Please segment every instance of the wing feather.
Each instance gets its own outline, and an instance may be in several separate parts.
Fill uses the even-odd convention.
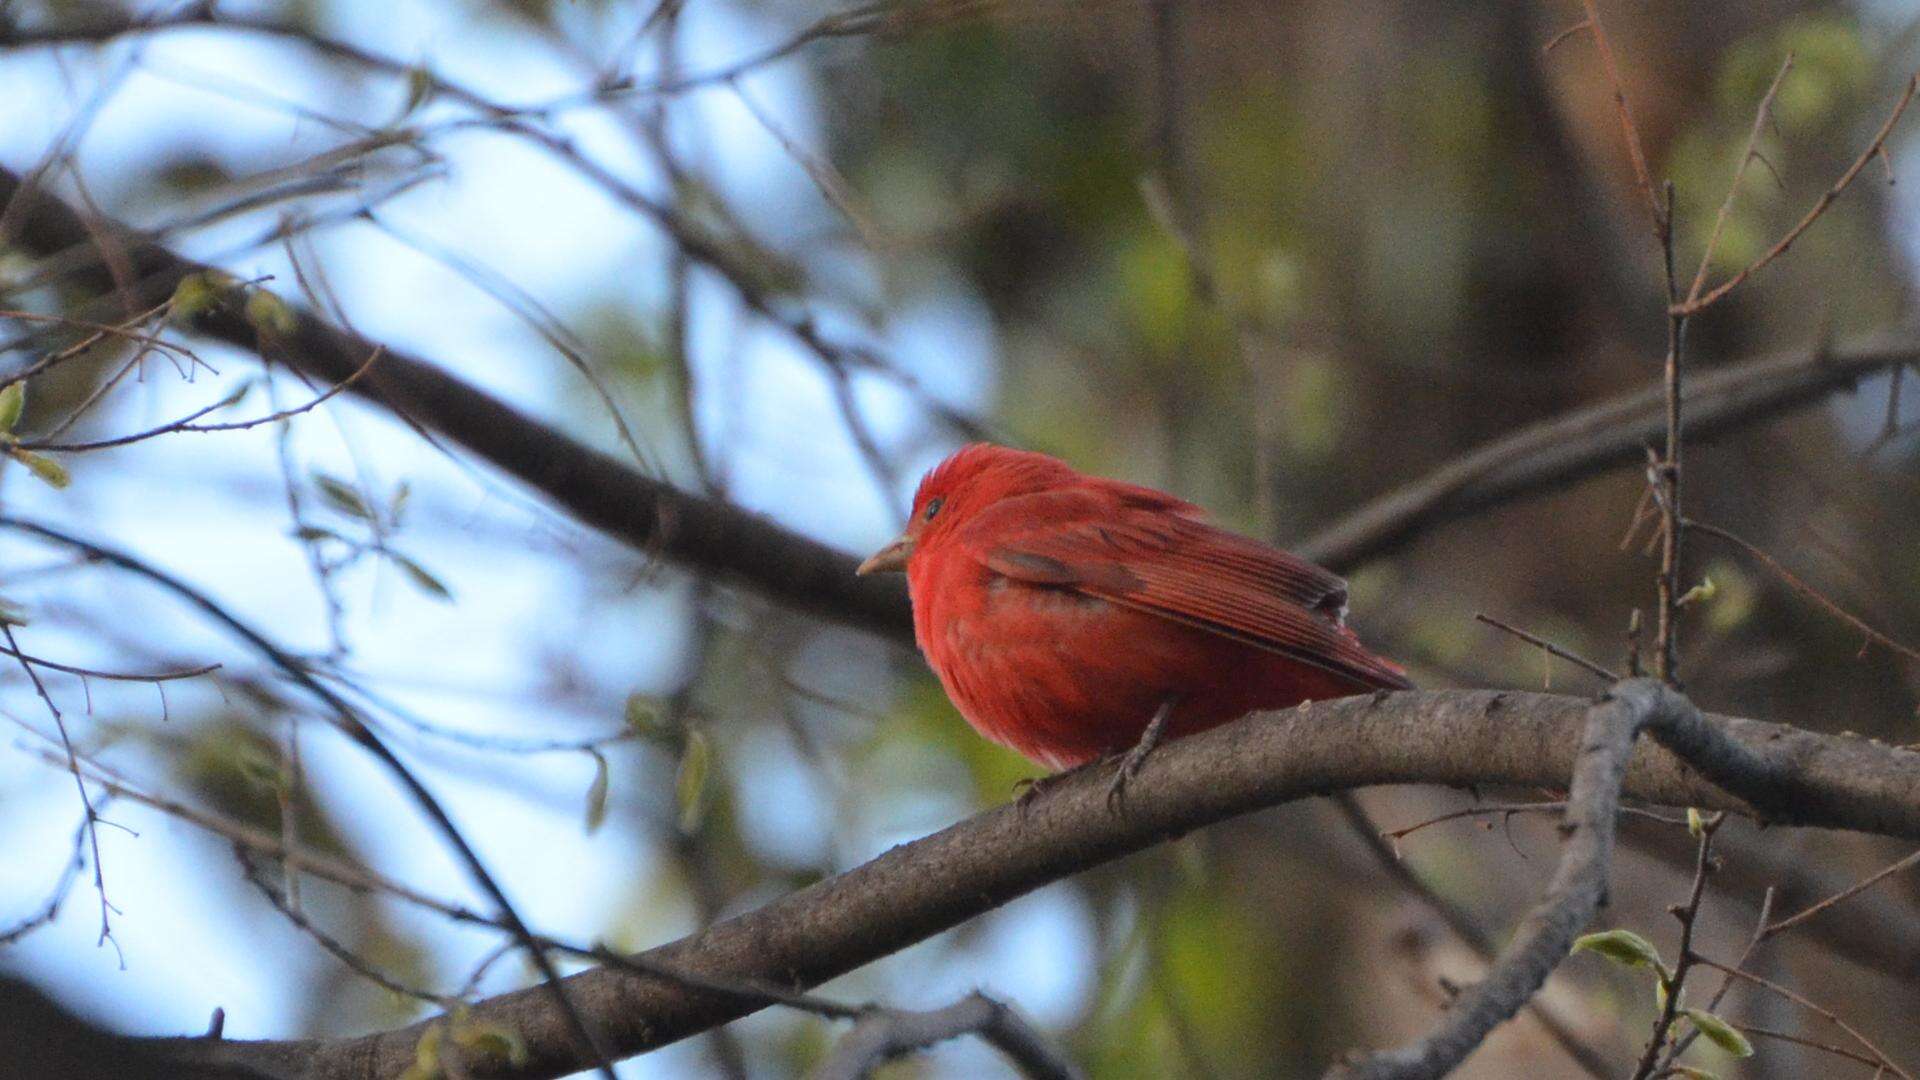
[[[1150,490],[1114,484],[1118,492],[1092,487],[1056,490],[1006,499],[969,521],[958,538],[995,574],[1034,585],[1066,588],[1196,627],[1332,671],[1365,686],[1401,688],[1411,685],[1401,670],[1365,649],[1344,623],[1347,590],[1342,578],[1288,553],[1200,521],[1198,509]],[[1137,490],[1157,497],[1154,503],[1126,497]]]

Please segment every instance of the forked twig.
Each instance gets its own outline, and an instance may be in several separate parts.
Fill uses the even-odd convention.
[[[1736,202],[1741,183],[1748,167],[1759,155],[1758,146],[1771,113],[1772,104],[1794,61],[1794,55],[1789,51],[1758,106],[1746,145],[1704,246],[1697,270],[1688,292],[1687,303],[1695,303],[1699,298],[1711,267],[1712,259],[1726,223]]]
[[[1810,227],[1853,182],[1870,161],[1884,155],[1884,145],[1920,87],[1920,73],[1910,78],[1895,106],[1868,146],[1835,183],[1817,199],[1812,208],[1770,248],[1758,258],[1703,295],[1690,298],[1674,306],[1673,313],[1680,316],[1691,316],[1709,307],[1780,256]]]

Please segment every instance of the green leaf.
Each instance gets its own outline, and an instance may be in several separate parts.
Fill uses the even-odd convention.
[[[316,472],[312,475],[312,479],[324,502],[341,513],[363,520],[372,521],[374,516],[355,488],[350,484],[325,474]]]
[[[1687,827],[1690,835],[1697,839],[1703,837],[1705,832],[1705,820],[1698,808],[1691,807],[1687,808]]]
[[[454,598],[449,588],[435,576],[415,561],[396,552],[388,551],[389,556],[423,592],[443,601],[450,601]]]
[[[588,748],[588,752],[594,761],[595,773],[586,795],[585,828],[589,834],[596,832],[604,822],[606,816],[610,782],[610,766],[605,756],[598,749]]]
[[[1717,588],[1711,578],[1703,578],[1702,583],[1687,590],[1675,603],[1676,608],[1685,607],[1696,602],[1704,602],[1712,600],[1717,594]]]
[[[1738,1058],[1751,1057],[1754,1051],[1752,1044],[1741,1032],[1719,1017],[1704,1010],[1689,1008],[1684,1010],[1684,1014],[1703,1035],[1717,1046]]]
[[[53,459],[15,447],[8,450],[9,454],[42,481],[57,489],[64,489],[71,483],[70,476],[64,467]]]
[[[24,406],[25,388],[24,383],[15,382],[0,390],[0,434],[12,433],[23,412]]]
[[[676,775],[676,800],[679,812],[679,828],[689,835],[698,829],[705,808],[712,753],[710,745],[703,733],[695,729],[688,732]]]
[[[321,526],[307,525],[302,525],[293,530],[292,536],[304,542],[312,543],[324,540],[337,540],[344,539],[336,532]]]
[[[1646,966],[1660,967],[1661,963],[1657,949],[1643,937],[1627,929],[1616,929],[1584,935],[1575,941],[1570,952],[1592,951],[1615,962],[1631,967]]]

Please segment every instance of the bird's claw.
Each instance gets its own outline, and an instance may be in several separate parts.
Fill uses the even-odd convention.
[[[1123,756],[1108,789],[1107,800],[1109,811],[1118,814],[1123,807],[1126,787],[1140,771],[1148,756],[1160,742],[1167,721],[1179,699],[1175,694],[1162,701],[1136,743]]]
[[[1147,756],[1139,747],[1135,747],[1122,758],[1109,785],[1106,800],[1109,811],[1117,814],[1123,809],[1126,789],[1131,780],[1138,774]]]

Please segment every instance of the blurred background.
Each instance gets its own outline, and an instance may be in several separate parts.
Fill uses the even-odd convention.
[[[1491,438],[1657,380],[1665,333],[1657,248],[1591,40],[1548,41],[1583,18],[1578,3],[1252,2],[664,0],[342,0],[127,6],[14,0],[0,7],[0,165],[392,347],[421,356],[656,478],[730,500],[848,552],[866,553],[894,533],[922,471],[980,435],[1181,493],[1245,532],[1293,542]],[[972,734],[911,650],[799,615],[617,544],[389,413],[342,396],[286,422],[50,456],[72,479],[57,489],[15,463],[0,471],[0,507],[121,548],[209,593],[348,697],[438,793],[532,924],[566,937],[642,948],[750,908],[1003,800],[1034,768]],[[1315,1076],[1341,1051],[1418,1035],[1480,963],[1321,806],[1298,804],[1225,825],[1057,885],[825,987],[837,999],[934,1008],[978,987],[1019,1007],[1097,1077]],[[72,777],[47,759],[53,715],[16,662],[0,666],[0,934],[0,964],[111,1028],[193,1034],[222,1006],[233,1038],[350,1034],[417,1020],[435,1007],[354,973],[268,903],[218,836],[104,791],[99,846],[111,941]],[[160,685],[42,673],[78,749],[139,787],[367,865],[437,897],[486,906],[411,803],[262,658],[172,595],[13,533],[0,538],[0,597],[28,654],[114,673],[222,667]],[[1655,175],[1675,181],[1680,265],[1691,269],[1782,57],[1795,57],[1715,255],[1720,276],[1760,255],[1866,147],[1920,60],[1920,5],[1875,2],[1609,4],[1603,9]],[[1619,667],[1630,610],[1650,605],[1656,561],[1622,540],[1645,482],[1631,467],[1431,529],[1349,571],[1360,632],[1430,686],[1591,687],[1471,617],[1486,611]],[[1808,582],[1897,639],[1920,639],[1920,393],[1879,375],[1834,398],[1691,451],[1688,510],[1777,554]],[[1687,572],[1716,586],[1689,619],[1681,670],[1703,707],[1902,743],[1920,741],[1917,674],[1728,548],[1700,543]],[[1698,370],[1906,326],[1920,205],[1877,164],[1780,260],[1690,328]],[[241,393],[212,420],[295,408],[322,390],[255,356],[146,323],[191,356],[108,336],[30,381],[18,435],[92,441],[151,429]],[[1908,874],[1866,896],[1840,929],[1775,941],[1755,964],[1847,1018],[1902,1063],[1920,1062],[1920,880]],[[308,919],[399,987],[485,996],[533,977],[492,935],[308,877],[291,884]],[[1736,957],[1768,884],[1790,912],[1904,854],[1885,842],[1732,823],[1700,933],[1714,955]],[[1441,823],[1397,841],[1408,866],[1499,938],[1537,896],[1557,850],[1549,822],[1526,815]],[[637,1077],[805,1075],[841,1028],[774,1009],[620,1066]],[[17,247],[0,250],[0,373],[15,374],[86,337],[46,316],[87,310],[71,270]],[[1671,948],[1693,856],[1685,829],[1633,820],[1606,919]],[[1548,1003],[1625,1070],[1655,1015],[1647,977],[1578,957],[1549,985]],[[1579,1075],[1557,1044],[1525,1019],[1493,1037],[1463,1075]],[[1870,1068],[1767,1040],[1749,1062],[1692,1052],[1727,1077],[1872,1076]],[[892,1077],[1004,1076],[1002,1060],[968,1040],[890,1066]],[[1470,805],[1464,792],[1367,792],[1383,829]],[[1723,1015],[1828,1040],[1817,1017],[1737,992]],[[710,238],[730,272],[675,245],[635,193]],[[1920,176],[1904,132],[1888,145],[1893,176]]]

